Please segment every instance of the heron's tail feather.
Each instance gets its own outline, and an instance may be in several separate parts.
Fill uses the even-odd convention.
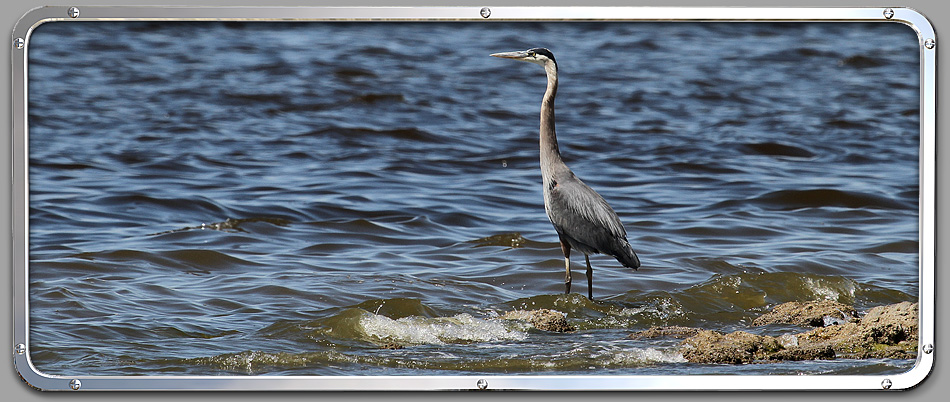
[[[641,266],[640,260],[627,241],[622,241],[622,242],[619,252],[614,257],[624,266],[636,270]]]

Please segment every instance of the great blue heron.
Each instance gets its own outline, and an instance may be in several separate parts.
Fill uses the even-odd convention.
[[[553,54],[546,48],[534,48],[524,51],[496,53],[491,56],[535,63],[544,67],[547,77],[547,87],[542,99],[540,115],[540,164],[542,176],[544,205],[548,216],[559,236],[560,245],[565,259],[565,293],[570,293],[571,283],[570,252],[572,248],[584,253],[587,266],[588,296],[592,300],[592,270],[588,255],[600,253],[613,256],[624,266],[637,270],[641,263],[626,238],[626,232],[618,216],[602,197],[578,178],[562,160],[556,138],[554,104],[558,86],[557,64]]]

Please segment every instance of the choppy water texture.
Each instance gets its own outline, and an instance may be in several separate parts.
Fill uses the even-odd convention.
[[[914,31],[900,24],[648,23],[58,23],[40,25],[29,43],[30,304],[31,356],[39,370],[52,374],[172,374],[377,375],[491,373],[636,374],[875,374],[907,371],[913,360],[840,360],[728,366],[689,364],[675,350],[676,340],[627,340],[628,333],[657,325],[685,325],[723,331],[746,329],[751,320],[779,302],[830,299],[866,308],[918,298],[918,46]],[[561,71],[557,115],[561,150],[570,167],[614,205],[644,266],[636,273],[605,256],[593,256],[595,302],[587,301],[582,266],[575,265],[575,294],[563,295],[563,258],[542,206],[537,144],[538,110],[546,79],[538,66],[491,58],[488,54],[542,46],[554,50]],[[497,316],[521,308],[549,308],[565,312],[576,333],[549,334]]]

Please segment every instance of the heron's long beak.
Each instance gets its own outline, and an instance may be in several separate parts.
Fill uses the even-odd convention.
[[[492,54],[489,56],[495,57],[513,59],[520,59],[518,60],[524,59],[528,57],[527,51],[516,51],[514,52],[505,52]]]

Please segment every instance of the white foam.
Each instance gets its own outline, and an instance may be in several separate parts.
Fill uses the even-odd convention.
[[[500,320],[484,320],[475,318],[468,314],[459,314],[452,317],[441,317],[431,318],[415,316],[401,318],[394,320],[384,316],[370,313],[366,313],[361,317],[359,322],[360,328],[368,337],[391,341],[414,344],[436,344],[478,342],[489,342],[503,340],[524,340],[528,333],[513,328]]]

